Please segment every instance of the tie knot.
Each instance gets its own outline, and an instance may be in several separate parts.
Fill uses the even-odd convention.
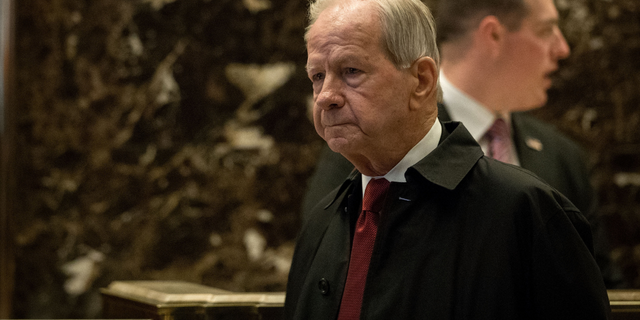
[[[373,179],[367,184],[363,199],[362,208],[364,210],[371,211],[379,213],[382,208],[384,201],[384,199],[390,185],[389,181],[383,178],[379,179]]]
[[[503,139],[505,140],[509,139],[510,131],[508,126],[505,120],[501,118],[497,118],[489,129],[486,133],[487,138],[491,141],[495,139]]]

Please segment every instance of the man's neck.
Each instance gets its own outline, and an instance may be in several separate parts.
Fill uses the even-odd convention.
[[[446,75],[441,74],[440,79],[443,92],[444,103],[451,120],[463,122],[467,129],[476,140],[480,139],[495,120],[497,115],[488,108],[461,90],[450,81]]]
[[[489,112],[497,114],[504,113],[508,113],[508,108],[505,104],[504,100],[500,99],[500,95],[497,89],[493,85],[490,78],[487,74],[478,74],[473,67],[465,68],[464,63],[453,65],[448,65],[444,62],[440,72],[457,88],[465,94],[486,108]]]
[[[435,120],[429,131],[393,168],[383,175],[372,176],[362,172],[362,179],[363,193],[366,188],[367,183],[373,178],[383,177],[391,182],[399,182],[403,183],[406,182],[405,174],[408,169],[409,168],[417,163],[433,151],[437,146],[442,134],[442,126],[439,120]]]

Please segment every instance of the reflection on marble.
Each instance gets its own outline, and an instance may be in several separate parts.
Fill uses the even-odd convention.
[[[308,117],[308,100],[311,89],[304,70],[306,56],[303,39],[306,3],[299,0],[63,0],[55,1],[19,0],[18,4],[17,36],[19,121],[18,164],[17,262],[15,318],[99,318],[100,304],[98,289],[115,280],[184,280],[234,291],[283,291],[299,223],[299,208],[306,181],[314,167],[321,144]],[[614,254],[632,285],[640,288],[640,187],[636,180],[640,169],[640,59],[640,8],[634,0],[559,0],[562,26],[573,52],[556,76],[558,81],[550,93],[550,105],[535,112],[538,116],[555,124],[587,148],[594,170],[593,182],[599,188],[603,216],[611,231]]]

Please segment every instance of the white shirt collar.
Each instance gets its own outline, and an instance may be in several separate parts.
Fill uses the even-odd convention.
[[[440,76],[440,82],[443,92],[443,100],[447,106],[447,110],[452,120],[462,122],[476,141],[479,141],[494,122],[496,117],[495,114],[476,100],[466,94],[452,84],[441,71]]]
[[[408,169],[430,153],[437,147],[442,133],[442,126],[439,120],[437,118],[436,120],[427,134],[405,155],[401,161],[384,176],[373,177],[362,174],[362,191],[364,197],[364,191],[368,183],[372,179],[385,178],[391,182],[406,182],[405,174]]]

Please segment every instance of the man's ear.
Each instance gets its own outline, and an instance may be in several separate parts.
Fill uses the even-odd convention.
[[[506,27],[502,24],[496,16],[490,15],[483,18],[480,22],[478,28],[475,33],[475,39],[478,43],[480,48],[484,48],[494,55],[498,54],[502,44],[508,31]]]
[[[412,74],[417,80],[417,84],[412,93],[415,101],[420,105],[424,101],[426,101],[432,98],[437,100],[438,94],[438,69],[434,60],[430,57],[422,57],[414,62],[411,67]]]

